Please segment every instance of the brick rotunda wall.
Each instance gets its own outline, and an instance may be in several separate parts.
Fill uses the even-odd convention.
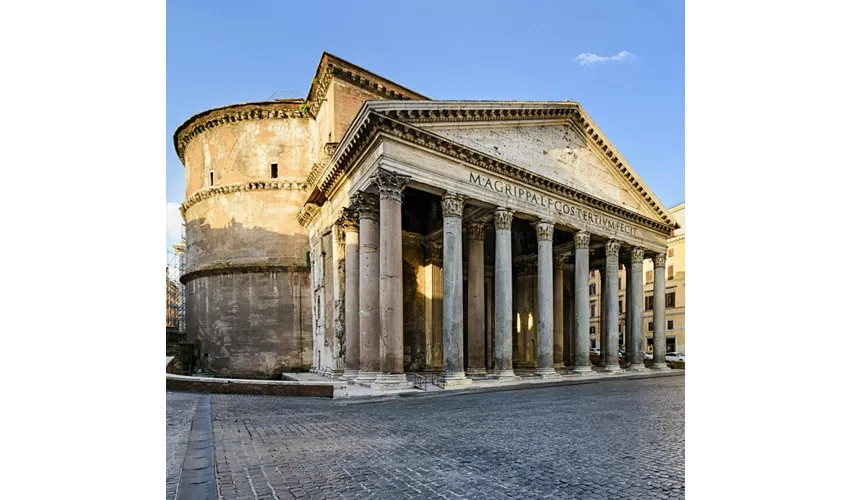
[[[307,231],[298,224],[296,217],[307,196],[304,182],[317,157],[315,121],[302,115],[297,104],[271,102],[231,106],[202,113],[188,120],[175,134],[186,172],[186,201],[182,204],[186,228],[186,260],[185,269],[187,334],[189,341],[200,345],[199,354],[207,370],[218,375],[264,377],[281,371],[308,370],[312,362],[312,340]],[[277,179],[271,177],[271,163],[278,163]]]

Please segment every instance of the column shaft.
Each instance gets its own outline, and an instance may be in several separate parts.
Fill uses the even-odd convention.
[[[655,255],[654,260],[653,316],[654,329],[653,332],[653,362],[652,369],[659,370],[664,370],[668,369],[666,362],[666,339],[665,335],[666,329],[665,307],[666,271],[666,254],[660,253]]]
[[[492,377],[502,379],[516,379],[513,369],[512,360],[512,343],[513,307],[512,276],[511,231],[513,211],[507,209],[499,208],[494,213],[495,235],[494,306],[495,325],[494,366]]]
[[[359,319],[360,365],[356,382],[361,383],[370,383],[374,381],[380,369],[380,327],[379,260],[379,222],[378,199],[375,194],[359,193],[357,200],[359,211]]]
[[[446,194],[442,198],[443,218],[443,340],[443,364],[445,381],[447,385],[469,384],[471,380],[467,379],[464,372],[463,339],[463,273],[462,250],[462,217],[464,198],[456,195]]]
[[[345,347],[344,351],[345,369],[342,379],[347,380],[353,380],[357,377],[360,365],[359,285],[359,270],[360,266],[359,249],[358,215],[355,209],[344,209],[343,214],[343,228],[345,232]]]
[[[404,374],[403,357],[403,307],[401,209],[402,190],[409,181],[409,177],[385,170],[379,169],[375,178],[380,188],[380,249],[379,253],[380,269],[380,336],[381,348],[380,369],[381,373],[376,379],[374,387],[382,389],[410,386]]]
[[[629,370],[636,371],[643,371],[645,367],[642,347],[643,295],[642,276],[644,251],[640,248],[633,248],[630,253],[631,259],[627,271],[627,302],[628,312],[627,316],[628,348],[628,353]]]
[[[564,368],[565,339],[564,316],[564,268],[563,257],[559,255],[555,259],[554,263],[553,288],[553,360],[555,369]]]
[[[554,317],[553,304],[553,264],[552,241],[554,226],[552,222],[546,221],[541,221],[536,224],[538,244],[537,269],[537,357],[538,365],[535,375],[543,377],[555,376],[553,351],[554,341],[553,321]]]
[[[580,373],[587,373],[591,372],[589,356],[589,318],[590,314],[588,285],[589,279],[589,253],[588,249],[590,237],[589,233],[581,231],[574,235],[575,243],[575,323],[576,321],[574,344],[575,350],[573,371]]]
[[[467,374],[486,375],[485,354],[486,341],[484,271],[484,225],[480,223],[471,223],[468,228],[468,308],[467,342],[468,346],[468,365]]]
[[[606,306],[604,311],[605,317],[605,333],[606,339],[605,372],[617,372],[622,371],[619,362],[619,297],[618,280],[620,243],[610,239],[606,244],[606,281],[604,289]]]

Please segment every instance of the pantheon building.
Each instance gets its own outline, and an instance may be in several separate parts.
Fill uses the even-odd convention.
[[[547,377],[646,369],[643,357],[644,263],[654,265],[653,324],[665,325],[666,240],[679,225],[577,101],[435,101],[325,52],[306,98],[237,104],[202,112],[188,119],[174,134],[175,150],[186,168],[186,199],[181,208],[186,225],[186,250],[181,279],[186,288],[187,337],[197,344],[206,371],[223,376],[271,376],[279,372],[308,371],[382,389],[407,387],[410,372],[439,372],[446,385],[463,385],[478,377],[515,381],[518,373]],[[600,274],[599,331],[593,334],[601,355],[591,357],[589,281],[594,270]],[[652,369],[666,369],[664,336],[654,336]]]

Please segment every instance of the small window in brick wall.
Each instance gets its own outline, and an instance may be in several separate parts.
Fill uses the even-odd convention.
[[[276,163],[271,163],[271,170],[270,174],[272,179],[277,179],[278,177],[278,164]]]
[[[653,296],[650,295],[645,297],[645,304],[644,309],[645,311],[649,311],[653,310]]]
[[[668,331],[672,331],[674,328],[674,324],[673,320],[668,320],[667,323],[667,329]]]
[[[653,322],[649,322],[648,325],[648,331],[652,332],[654,327]]]
[[[214,174],[211,170],[209,173],[209,183],[210,187],[213,187],[214,185]]]

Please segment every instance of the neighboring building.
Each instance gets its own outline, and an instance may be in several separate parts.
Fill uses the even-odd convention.
[[[166,329],[172,329],[177,330],[179,326],[180,291],[180,287],[179,284],[172,281],[169,275],[169,270],[166,266]]]
[[[240,375],[304,369],[385,389],[406,386],[404,371],[443,370],[448,385],[469,383],[466,374],[512,379],[514,366],[534,369],[544,377],[567,365],[579,372],[590,371],[588,351],[593,338],[604,348],[603,370],[618,371],[617,346],[626,343],[631,370],[643,369],[640,335],[643,300],[625,301],[640,292],[642,262],[652,257],[659,268],[664,267],[667,237],[678,224],[579,104],[571,101],[435,101],[325,52],[306,98],[233,105],[202,112],[183,123],[174,134],[175,149],[186,167],[186,200],[180,208],[186,223],[185,284],[188,341],[199,344],[206,370],[219,374]],[[597,271],[607,269],[623,279],[608,291]],[[595,299],[583,283],[598,282]],[[605,324],[622,323],[623,336]],[[662,354],[654,366],[666,369]],[[654,316],[664,321],[662,308]]]
[[[674,352],[685,353],[685,202],[668,209],[669,213],[675,218],[680,226],[667,241],[665,304],[666,309],[664,330],[665,334],[665,343],[667,352]],[[643,328],[646,346],[652,345],[655,328],[652,313],[652,299],[654,292],[654,271],[651,264],[644,263],[644,291],[645,299]]]

